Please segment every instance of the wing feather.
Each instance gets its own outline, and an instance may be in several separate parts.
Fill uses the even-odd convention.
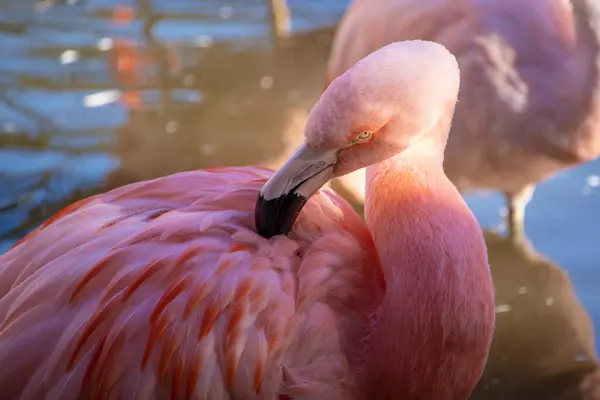
[[[330,192],[322,192],[309,201],[290,237],[262,238],[253,231],[253,211],[257,193],[271,172],[260,168],[222,168],[185,173],[134,184],[85,200],[67,208],[0,257],[0,365],[9,366],[0,370],[0,391],[5,399],[44,397],[66,400],[84,397],[147,399],[164,398],[185,399],[270,399],[279,394],[312,393],[313,399],[330,392],[343,399],[345,389],[332,378],[348,377],[349,369],[343,353],[344,337],[334,332],[345,327],[346,317],[342,311],[365,291],[366,263],[372,255],[372,242],[358,216],[348,214],[349,206]],[[329,373],[323,365],[329,362],[340,364]],[[292,375],[301,382],[284,381]]]

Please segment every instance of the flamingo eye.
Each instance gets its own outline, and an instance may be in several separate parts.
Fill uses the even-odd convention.
[[[364,131],[357,135],[357,136],[354,141],[355,143],[362,142],[366,141],[367,140],[372,136],[372,132],[368,131]]]

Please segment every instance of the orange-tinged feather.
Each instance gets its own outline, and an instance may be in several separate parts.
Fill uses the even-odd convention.
[[[81,208],[96,198],[94,197],[90,197],[85,199],[80,200],[64,208],[57,213],[40,226],[40,230],[45,228],[57,221],[61,218],[68,215],[72,213],[78,209]]]
[[[213,289],[216,284],[214,280],[209,277],[209,278],[196,287],[192,289],[192,291],[188,298],[183,314],[183,320],[187,319],[191,313],[206,296]]]
[[[144,266],[138,273],[137,277],[127,288],[123,293],[123,302],[127,301],[139,287],[160,269],[161,265],[165,258],[154,260]]]
[[[143,210],[138,210],[134,212],[124,215],[118,217],[113,220],[108,222],[101,227],[101,229],[103,229],[108,228],[117,224],[118,223],[135,216],[146,212],[149,210],[141,209]]]
[[[200,374],[202,373],[203,365],[203,360],[200,351],[195,351],[192,355],[192,361],[187,370],[188,374],[185,393],[186,398],[191,398],[196,388]]]
[[[167,313],[162,313],[158,319],[155,323],[151,324],[149,335],[140,367],[143,372],[146,367],[151,354],[154,347],[159,338],[163,335],[165,331],[170,324],[170,319]]]
[[[21,244],[25,242],[33,239],[37,234],[40,231],[41,227],[39,228],[34,230],[29,233],[15,242],[15,244],[10,248],[15,248],[19,246]]]
[[[277,333],[272,330],[269,330],[265,332],[265,333],[267,340],[267,344],[268,352],[271,353],[275,347],[277,343],[278,339],[278,337]]]
[[[242,304],[237,304],[239,305],[236,305],[234,310],[229,321],[227,328],[227,334],[230,336],[239,325],[245,313],[245,309]]]
[[[89,339],[96,330],[108,317],[114,309],[115,300],[112,301],[104,305],[103,305],[101,309],[96,311],[88,321],[82,330],[82,332],[73,351],[72,355],[67,367],[69,371],[73,368],[79,354]]]
[[[253,308],[257,306],[267,295],[268,290],[266,286],[262,285],[259,286],[259,287],[251,291],[249,295],[249,300],[251,308]]]
[[[106,255],[91,268],[79,281],[76,285],[74,290],[69,300],[69,303],[72,303],[76,297],[91,280],[103,271],[110,261],[112,261],[118,254],[117,252],[113,252]]]
[[[169,365],[172,359],[179,347],[179,343],[177,338],[174,332],[163,342],[160,353],[159,362],[159,375],[160,379],[164,379],[167,373]]]
[[[107,347],[103,353],[104,357],[98,361],[99,367],[98,367],[100,378],[98,387],[100,393],[108,393],[110,387],[108,387],[109,383],[110,383],[108,379],[110,374],[110,370],[114,363],[117,361],[119,353],[122,349],[128,336],[122,329],[117,334],[112,341],[105,340],[105,347]]]
[[[238,358],[237,358],[233,349],[229,349],[226,353],[226,386],[229,390],[233,390],[234,384],[235,374],[237,370],[238,362]]]
[[[230,258],[226,258],[224,259],[219,260],[217,270],[216,268],[216,273],[222,275],[229,271],[230,269],[236,265],[236,261]]]
[[[96,345],[92,354],[84,375],[82,382],[82,389],[89,387],[91,382],[91,377],[95,370],[96,366],[104,348],[107,338],[105,334],[100,341]]]
[[[257,395],[260,394],[262,388],[263,374],[263,370],[264,366],[263,361],[259,358],[256,362],[254,370],[253,380],[254,390]]]
[[[173,375],[171,391],[171,400],[179,400],[179,396],[181,392],[183,383],[184,375],[184,367],[182,357],[180,353],[178,355],[174,373]]]
[[[157,303],[150,317],[150,321],[154,323],[158,317],[164,310],[175,298],[181,294],[191,285],[192,279],[189,275],[186,275],[168,289]]]
[[[211,302],[206,308],[202,319],[200,328],[199,333],[198,340],[200,340],[207,335],[211,331],[212,327],[220,312],[215,302]]]
[[[107,302],[116,295],[122,294],[128,289],[126,282],[131,279],[133,274],[131,272],[127,272],[116,276],[107,286],[104,290],[100,303],[105,303]]]
[[[154,210],[150,213],[148,214],[146,218],[149,220],[157,219],[159,217],[173,210],[169,209],[157,209],[159,210]]]
[[[201,247],[197,247],[189,246],[191,247],[187,247],[175,261],[174,263],[174,267],[178,267],[183,265],[203,249]]]
[[[227,333],[226,335],[226,339],[223,344],[223,352],[225,353],[233,351],[233,350],[241,336],[241,332],[238,330],[234,330],[232,331]]]
[[[254,276],[250,275],[242,279],[237,288],[236,294],[234,296],[233,303],[237,303],[245,299],[246,299],[253,287],[254,281]]]
[[[230,247],[229,252],[245,251],[249,250],[248,246],[245,245],[240,243],[235,243]]]

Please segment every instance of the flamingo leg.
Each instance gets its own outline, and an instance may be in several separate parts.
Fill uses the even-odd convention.
[[[504,192],[507,201],[508,209],[508,237],[511,241],[516,242],[520,241],[524,236],[525,209],[532,197],[535,189],[535,185],[529,185],[516,192]]]
[[[269,6],[271,13],[271,18],[273,33],[277,39],[282,39],[288,37],[290,33],[290,27],[291,23],[290,16],[290,10],[287,4],[286,0],[269,0]]]

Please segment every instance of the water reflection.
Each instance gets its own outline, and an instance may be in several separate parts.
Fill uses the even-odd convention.
[[[290,5],[295,18],[296,33],[286,39],[285,9],[279,27],[269,27],[270,22],[281,18],[281,6],[264,0],[236,1],[168,2],[138,0],[130,2],[14,2],[4,6],[0,21],[0,51],[9,56],[0,68],[0,231],[0,252],[64,205],[81,197],[135,181],[160,176],[179,171],[225,164],[235,165],[256,164],[277,167],[299,142],[305,119],[321,88],[323,70],[335,21],[343,10],[344,2],[320,7],[313,0]],[[285,40],[274,42],[269,30]]]
[[[206,167],[219,164],[234,165],[258,164],[276,168],[289,155],[302,139],[301,132],[309,110],[318,95],[323,72],[322,66],[326,58],[331,30],[323,30],[293,37],[285,47],[275,49],[256,47],[237,49],[227,43],[216,43],[203,51],[202,62],[186,68],[171,77],[171,81],[178,80],[183,84],[192,82],[201,91],[202,101],[197,106],[188,101],[164,107],[139,107],[130,110],[128,123],[118,129],[116,151],[122,161],[121,168],[111,176],[109,186],[158,176],[177,171]],[[302,65],[297,62],[298,54],[302,54]]]
[[[494,340],[489,361],[480,384],[471,398],[477,400],[509,399],[513,400],[538,399],[575,400],[600,399],[600,371],[596,354],[594,331],[590,317],[577,298],[572,283],[565,271],[538,252],[525,240],[515,245],[494,233],[486,232],[486,239],[496,292],[497,320]]]

